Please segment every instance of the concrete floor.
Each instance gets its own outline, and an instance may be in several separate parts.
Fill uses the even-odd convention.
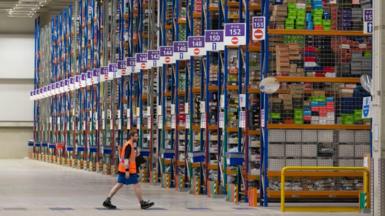
[[[24,215],[28,216],[35,215],[43,216],[48,215],[90,215],[94,216],[103,215],[155,215],[160,216],[164,215],[171,216],[187,215],[211,216],[215,215],[226,216],[249,215],[283,215],[277,207],[261,208],[248,208],[246,204],[235,205],[224,201],[224,199],[211,199],[204,196],[194,196],[186,193],[182,193],[163,189],[158,186],[143,184],[145,199],[150,199],[156,203],[155,207],[146,211],[140,210],[133,192],[128,188],[122,189],[113,199],[113,203],[118,206],[119,210],[105,210],[101,204],[110,188],[114,183],[114,178],[91,172],[25,159],[26,160],[0,160],[0,216],[6,216],[11,215],[13,216]],[[345,213],[347,214],[326,214],[329,215],[347,215],[352,216],[361,214]],[[325,214],[313,214],[305,213],[304,215],[327,215]],[[288,215],[301,215],[297,213],[285,213]]]

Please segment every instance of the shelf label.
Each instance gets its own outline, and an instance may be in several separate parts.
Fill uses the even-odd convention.
[[[171,117],[171,127],[172,129],[176,129],[176,117],[177,116],[173,115]]]
[[[171,115],[175,115],[175,104],[171,104]]]
[[[137,129],[140,130],[141,128],[141,119],[139,116],[137,119]]]
[[[188,114],[186,114],[186,126],[185,124],[186,129],[190,129],[190,115]]]
[[[265,39],[266,30],[265,25],[265,16],[255,16],[253,17],[252,18],[252,40],[255,41],[261,41]]]
[[[239,121],[239,127],[242,128],[246,128],[246,111],[242,111],[240,112]]]
[[[147,128],[150,129],[151,129],[151,117],[148,117],[147,120]]]
[[[204,56],[205,54],[205,41],[204,36],[189,36],[188,39],[188,52],[190,56],[198,57],[200,56]]]
[[[369,97],[363,97],[362,110],[362,117],[363,119],[367,119],[371,118],[372,103],[370,95]]]
[[[224,129],[224,112],[222,111],[220,111],[219,116],[219,127],[223,129]]]
[[[163,129],[163,119],[162,115],[159,115],[158,118],[158,129]]]
[[[261,119],[260,117],[261,121],[261,127],[264,128],[265,126],[265,110],[263,109],[261,109],[260,113]]]
[[[70,91],[73,91],[75,88],[75,77],[70,77],[70,87],[69,85]],[[51,91],[51,87],[50,85],[49,87],[49,91]],[[49,93],[51,96],[51,92]]]
[[[205,107],[205,101],[200,101],[200,111],[201,113],[205,113],[206,112]]]
[[[224,49],[224,30],[205,30],[205,47],[206,51],[223,51]]]
[[[158,116],[162,115],[162,107],[163,106],[159,105],[157,107],[157,114]]]
[[[151,106],[147,106],[147,116],[150,117],[151,117]]]
[[[160,52],[160,63],[163,64],[172,64],[174,63],[173,52],[173,47],[171,46],[162,46],[159,48]]]
[[[127,129],[130,130],[131,128],[131,119],[129,116],[127,119]]]
[[[108,80],[113,80],[115,76],[115,74],[117,70],[117,64],[115,63],[110,63],[108,69]]]
[[[246,24],[244,23],[227,23],[225,24],[224,25],[225,31],[224,44],[227,46],[235,46],[246,45]]]
[[[101,69],[100,78],[100,82],[103,82],[108,80],[108,67],[102,67]]]
[[[373,9],[369,8],[371,9],[364,9],[363,12],[364,24],[364,28],[363,30],[365,34],[372,34],[373,30]]]
[[[148,54],[148,58],[147,67],[150,68],[155,68],[160,67],[163,65],[161,64],[160,63],[160,52],[157,50],[150,50],[146,53]]]
[[[136,66],[135,58],[133,57],[129,57],[126,59],[126,63],[127,69],[126,68],[127,75],[130,75],[135,72],[135,64]]]
[[[141,71],[139,70],[146,70],[148,69],[147,65],[148,55],[147,53],[137,53],[136,56],[136,71],[139,72]]]
[[[55,87],[56,91],[56,94],[60,94],[60,92],[61,84],[59,80],[57,83],[56,81],[56,89]],[[41,88],[40,91],[41,96],[44,96],[42,95],[43,91],[43,88]]]
[[[118,69],[116,74],[116,78],[122,78],[120,77],[126,74],[126,62],[123,60],[118,60]]]
[[[241,108],[246,108],[246,95],[244,94],[240,94],[239,97],[239,104]]]
[[[92,71],[87,71],[87,72],[86,86],[91,86],[92,84]]]
[[[221,94],[220,99],[220,108],[224,109],[225,101],[225,99],[224,94]]]
[[[185,110],[185,114],[188,114],[189,112],[189,103],[185,103],[185,107],[184,108]]]
[[[202,113],[201,115],[201,119],[200,124],[201,122],[200,127],[202,129],[206,129],[206,113]]]
[[[174,41],[173,44],[173,50],[174,54],[173,55],[175,60],[189,60],[190,58],[190,56],[188,52],[188,42],[186,41]]]
[[[93,70],[92,84],[98,84],[99,82],[100,73],[101,69],[99,68],[97,68]]]

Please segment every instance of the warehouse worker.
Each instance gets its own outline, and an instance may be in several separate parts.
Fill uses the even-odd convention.
[[[135,145],[138,140],[138,131],[130,131],[129,138],[127,142],[125,142],[119,153],[120,153],[119,158],[119,164],[118,171],[117,182],[110,192],[107,198],[103,203],[103,206],[109,209],[117,209],[111,202],[111,198],[125,185],[132,185],[138,200],[142,209],[147,209],[154,205],[154,202],[144,201],[142,197],[142,191],[140,186],[138,182],[138,168],[136,162],[136,154]]]

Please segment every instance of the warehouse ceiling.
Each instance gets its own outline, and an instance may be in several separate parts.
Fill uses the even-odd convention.
[[[0,0],[0,34],[32,34],[34,30],[34,18],[37,16],[41,16],[43,25],[52,15],[57,14],[70,4],[73,0]]]

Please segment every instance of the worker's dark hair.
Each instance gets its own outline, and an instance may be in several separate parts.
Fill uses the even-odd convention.
[[[134,136],[136,135],[134,134],[138,134],[138,131],[136,129],[132,129],[132,131],[131,129],[128,135],[128,139],[130,139]]]

